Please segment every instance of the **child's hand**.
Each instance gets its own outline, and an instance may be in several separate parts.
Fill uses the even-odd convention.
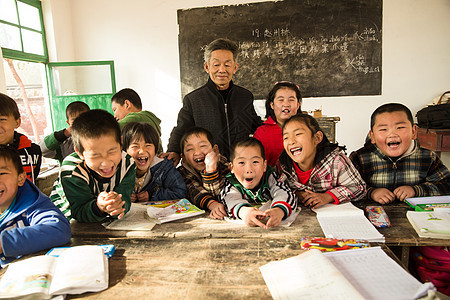
[[[148,191],[142,191],[138,193],[137,192],[136,197],[137,197],[136,202],[148,202],[149,200],[149,195]]]
[[[253,207],[242,207],[239,212],[239,214],[240,218],[244,220],[245,224],[248,226],[258,226],[266,229],[266,225],[259,220],[261,220],[265,218],[265,213]]]
[[[413,188],[410,186],[399,186],[401,187],[397,187],[393,192],[393,193],[399,200],[404,202],[406,198],[410,198],[415,196],[415,192]]]
[[[122,199],[122,195],[118,194],[117,193],[112,191],[107,193],[105,192],[100,193],[97,199],[97,205],[101,211],[102,211],[112,216],[117,215],[120,220],[123,216],[125,212],[125,208],[123,207],[125,203]]]
[[[310,208],[317,208],[323,205],[330,203],[334,201],[333,197],[327,193],[315,193],[309,190],[305,190],[303,195],[303,199],[302,201],[304,205]]]
[[[395,200],[395,196],[392,192],[385,188],[377,188],[372,191],[371,195],[370,195],[373,200],[381,204],[387,204],[392,202]]]
[[[173,161],[175,167],[177,166],[180,161],[180,155],[178,153],[174,152],[164,152],[166,153],[161,153],[157,156],[160,158],[166,158]]]
[[[281,208],[277,207],[273,208],[272,208],[265,211],[265,216],[269,218],[266,224],[266,229],[269,229],[270,227],[274,227],[278,226],[281,222],[281,221],[284,216],[284,212]]]
[[[214,150],[206,154],[205,158],[205,162],[206,166],[205,172],[208,173],[214,172],[217,168],[219,160],[219,153],[218,149],[212,149]]]
[[[136,202],[137,198],[137,197],[136,193],[133,192],[130,196],[130,198],[132,203]]]
[[[225,208],[223,204],[216,201],[210,201],[208,205],[208,209],[211,211],[210,214],[210,218],[215,219],[223,219],[227,214]]]

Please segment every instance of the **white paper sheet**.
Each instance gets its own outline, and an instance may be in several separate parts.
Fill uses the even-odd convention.
[[[385,238],[376,229],[365,216],[363,210],[356,207],[351,203],[345,203],[336,205],[332,204],[328,204],[316,209],[312,209],[317,213],[317,218],[324,234],[328,238],[360,239],[366,240],[370,242],[385,242]]]

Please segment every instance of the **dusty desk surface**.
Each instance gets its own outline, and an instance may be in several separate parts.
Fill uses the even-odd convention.
[[[141,238],[254,238],[277,239],[299,239],[306,236],[319,237],[324,236],[321,228],[317,220],[315,213],[308,208],[303,207],[295,222],[289,227],[279,227],[268,230],[257,227],[248,227],[231,223],[226,221],[210,219],[206,213],[205,215],[157,225],[150,231],[118,231],[106,230],[101,224],[93,223],[72,223],[72,235],[75,237],[118,237]],[[377,228],[381,234],[385,235],[385,244],[395,246],[439,246],[446,245],[450,246],[450,239],[436,239],[420,238],[411,225],[406,217],[406,212],[411,209],[406,203],[394,203],[383,207],[391,220],[391,227],[387,228]],[[366,202],[353,203],[359,207],[363,208],[368,205],[377,205],[373,202],[365,201]]]
[[[131,299],[271,299],[270,293],[260,272],[259,267],[271,261],[285,259],[302,253],[299,240],[283,240],[254,238],[236,239],[169,239],[85,238],[74,238],[71,245],[98,244],[114,244],[117,250],[109,260],[109,289],[98,293],[87,293],[80,295],[69,295],[67,299],[85,298],[90,299],[123,299],[127,297]],[[390,256],[396,258],[387,247],[382,247]]]

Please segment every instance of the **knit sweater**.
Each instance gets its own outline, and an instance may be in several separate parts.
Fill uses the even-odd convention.
[[[221,202],[224,204],[227,210],[229,217],[234,218],[239,218],[239,210],[245,206],[249,207],[256,206],[260,206],[267,202],[271,201],[271,208],[279,207],[284,211],[284,219],[290,216],[297,206],[297,198],[289,187],[284,182],[280,181],[276,172],[269,165],[266,171],[260,181],[259,185],[256,190],[248,190],[240,183],[232,173],[227,174],[226,179],[226,183],[220,195]]]
[[[270,166],[275,167],[277,161],[284,148],[283,142],[282,131],[279,125],[270,117],[261,125],[263,126],[258,127],[254,135],[254,137],[261,141],[264,147],[265,155],[267,162]]]
[[[125,203],[125,214],[131,206],[131,194],[134,188],[136,173],[134,160],[124,152],[122,152],[122,159],[118,165],[115,174],[109,179],[100,180],[98,175],[86,166],[85,162],[75,152],[65,158],[62,164],[59,176],[54,185],[50,197],[55,204],[64,214],[68,219],[73,218],[81,222],[99,222],[106,219],[108,215],[100,211],[97,205],[97,197],[103,191],[107,192],[114,191],[122,195],[122,199]]]

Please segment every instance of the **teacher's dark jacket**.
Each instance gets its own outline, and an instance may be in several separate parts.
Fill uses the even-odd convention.
[[[203,127],[212,133],[215,144],[217,144],[222,155],[229,159],[229,149],[234,142],[246,138],[256,130],[262,123],[253,106],[253,94],[245,88],[235,85],[230,81],[230,89],[226,100],[224,99],[216,87],[213,81],[209,78],[207,83],[203,86],[193,91],[185,96],[183,102],[183,106],[179,112],[177,121],[177,125],[172,131],[169,141],[168,152],[174,152],[181,154],[180,141],[184,131],[194,126]]]

